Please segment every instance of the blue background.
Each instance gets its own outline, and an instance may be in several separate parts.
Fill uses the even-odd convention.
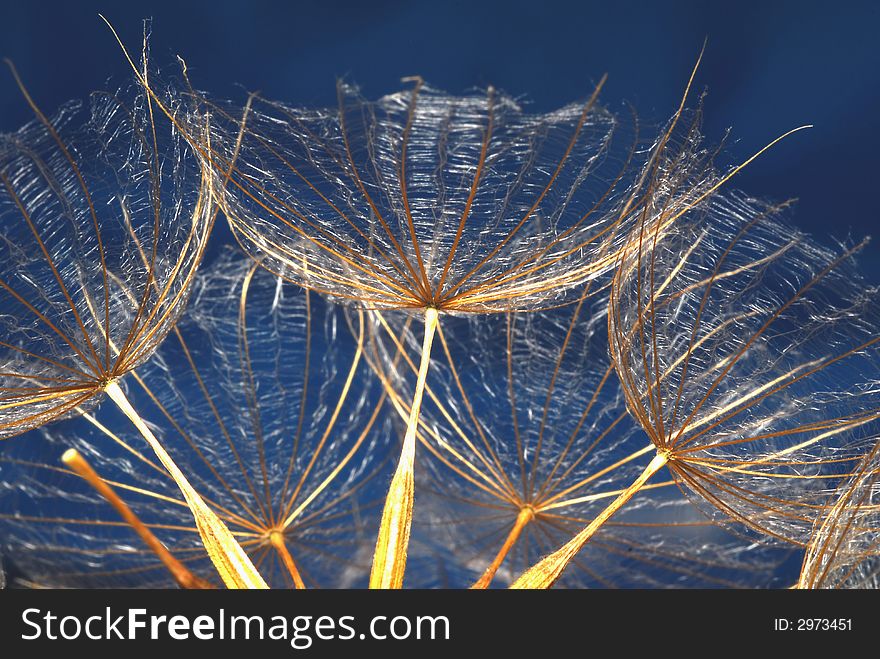
[[[143,17],[153,17],[152,62],[161,67],[174,67],[176,53],[186,58],[194,85],[217,96],[240,96],[240,89],[260,90],[266,97],[298,104],[334,104],[334,80],[341,75],[361,85],[369,98],[398,90],[400,77],[418,74],[435,86],[457,94],[488,83],[529,100],[538,112],[587,96],[603,72],[611,76],[602,97],[612,108],[627,100],[648,122],[662,122],[673,112],[704,38],[709,39],[696,88],[708,88],[704,131],[713,143],[731,127],[730,160],[740,161],[778,135],[800,124],[813,123],[815,128],[788,139],[743,172],[734,184],[755,195],[777,200],[799,197],[792,221],[826,241],[879,233],[877,202],[880,100],[880,6],[865,2],[632,2],[491,1],[433,2],[302,0],[291,2],[4,2],[0,27],[0,54],[13,58],[35,98],[47,110],[101,86],[107,78],[127,76],[125,61],[97,12],[109,17],[130,47],[139,47]],[[30,114],[8,76],[0,84],[0,130],[12,130],[29,119]],[[871,282],[880,283],[880,241],[873,241],[861,260]]]

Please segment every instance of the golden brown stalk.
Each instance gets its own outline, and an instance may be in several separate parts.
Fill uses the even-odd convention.
[[[655,473],[667,463],[668,457],[667,453],[658,453],[638,478],[625,490],[587,526],[563,547],[543,559],[524,573],[510,587],[514,589],[546,589],[553,585],[568,564],[591,538],[597,530],[635,495]]]
[[[195,519],[198,531],[209,556],[228,588],[269,588],[241,547],[224,524],[207,505],[195,490],[130,403],[119,385],[114,381],[106,386],[105,391],[113,401],[135,426],[153,450],[180,489]]]
[[[62,462],[80,476],[106,500],[111,504],[124,520],[156,555],[169,571],[180,587],[187,589],[213,589],[213,585],[195,575],[178,560],[169,551],[118,495],[112,487],[98,475],[85,458],[76,449],[68,449],[62,456]]]
[[[401,588],[406,564],[408,546],[411,528],[414,493],[414,476],[415,442],[421,404],[430,360],[431,348],[438,323],[438,310],[429,307],[425,312],[425,331],[418,377],[399,463],[389,488],[377,539],[370,579],[370,588]]]
[[[510,550],[517,541],[522,531],[526,526],[530,522],[534,519],[535,513],[534,509],[529,506],[525,506],[520,511],[511,530],[497,555],[481,577],[471,587],[471,589],[487,589],[499,568],[503,562]]]
[[[306,589],[305,584],[295,563],[285,544],[283,531],[273,530],[269,535],[269,539],[271,544],[278,554],[288,571],[292,579],[296,589]]]

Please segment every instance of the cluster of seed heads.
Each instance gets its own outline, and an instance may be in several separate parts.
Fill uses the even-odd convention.
[[[41,586],[322,587],[766,587],[876,587],[878,583],[880,332],[877,290],[863,281],[853,260],[863,243],[830,249],[788,224],[791,204],[762,202],[732,188],[729,179],[758,156],[725,170],[701,134],[701,107],[686,109],[694,74],[672,119],[656,129],[600,104],[601,81],[584,101],[538,114],[496,88],[457,97],[410,78],[400,92],[369,101],[352,84],[338,84],[336,107],[311,109],[251,96],[238,104],[195,91],[185,74],[177,86],[156,83],[144,54],[129,85],[45,115],[14,76],[36,119],[0,140],[0,439],[0,549],[16,580]],[[215,219],[225,217],[239,245],[212,249]],[[804,556],[800,578],[779,572],[796,552]]]

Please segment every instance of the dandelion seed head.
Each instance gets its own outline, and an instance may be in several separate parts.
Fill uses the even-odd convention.
[[[327,316],[340,313],[332,305],[286,283],[279,297],[276,278],[228,249],[194,283],[190,312],[149,363],[142,365],[127,384],[127,394],[198,491],[235,536],[270,585],[290,588],[292,577],[274,543],[281,539],[306,585],[334,586],[342,572],[348,584],[363,583],[369,569],[369,555],[361,556],[360,546],[371,543],[377,502],[369,483],[385,473],[388,432],[381,399],[365,362],[357,357],[356,341],[329,341]],[[0,514],[4,550],[15,557],[20,570],[35,581],[57,586],[150,586],[171,584],[164,567],[103,499],[57,461],[63,449],[72,446],[83,453],[98,472],[178,559],[197,575],[212,581],[216,576],[177,486],[142,448],[124,419],[101,407],[96,426],[91,415],[45,428],[42,440],[29,443],[36,456],[23,460],[7,450],[0,461],[0,480],[5,488],[3,509],[24,511],[23,518]]]
[[[37,118],[17,131],[0,136],[0,259],[5,266],[0,278],[0,437],[7,437],[95,406],[105,385],[147,360],[169,331],[183,309],[216,212],[207,180],[186,142],[155,117],[146,94],[128,88],[91,94],[88,104],[72,102],[46,117],[21,87]],[[169,89],[167,106],[180,115],[190,111]]]
[[[850,475],[868,447],[867,439],[880,417],[880,402],[871,383],[878,381],[878,313],[876,292],[862,280],[852,259],[858,244],[835,252],[792,228],[783,218],[787,204],[772,205],[735,192],[712,194],[677,220],[676,225],[658,237],[649,222],[637,228],[625,249],[612,288],[608,321],[612,356],[631,412],[659,450],[666,450],[675,480],[714,518],[739,520],[766,537],[806,544],[815,514],[840,480]],[[693,235],[701,236],[695,250]]]
[[[615,116],[599,105],[596,97],[544,114],[529,114],[512,98],[495,89],[461,96],[449,95],[414,78],[407,89],[370,102],[352,84],[339,83],[337,108],[309,110],[252,96],[245,108],[234,109],[228,104],[206,103],[212,113],[208,159],[224,191],[219,200],[240,243],[270,271],[351,304],[372,308],[437,309],[451,313],[537,309],[571,301],[573,287],[610,271],[621,235],[621,209],[633,194],[630,164],[638,156],[639,138],[633,119]]]
[[[434,355],[420,418],[418,496],[414,524],[413,567],[407,578],[408,585],[431,586],[437,577],[435,566],[443,547],[455,547],[455,564],[443,561],[445,580],[460,588],[476,582],[496,556],[521,514],[528,518],[490,582],[498,586],[508,585],[543,555],[568,540],[636,478],[655,449],[626,411],[624,399],[608,356],[604,302],[585,303],[543,314],[525,313],[450,319],[441,330],[440,349]],[[786,552],[763,548],[745,556],[741,549],[749,541],[716,526],[682,495],[672,479],[658,477],[658,483],[641,493],[587,544],[558,583],[562,587],[718,587],[736,584],[767,585]],[[418,338],[404,318],[383,314],[373,327],[371,360],[380,366],[382,378],[395,390],[402,418],[414,383]]]

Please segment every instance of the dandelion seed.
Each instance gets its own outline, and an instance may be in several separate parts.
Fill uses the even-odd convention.
[[[493,323],[482,317],[452,320],[437,332],[442,348],[432,364],[432,380],[427,386],[417,437],[423,448],[420,513],[414,522],[425,546],[456,547],[458,588],[469,573],[474,589],[511,581],[538,558],[571,537],[632,482],[642,468],[638,459],[654,447],[626,412],[623,395],[608,356],[604,305],[581,300],[575,307],[542,314],[509,314],[505,323]],[[747,542],[712,525],[668,480],[641,491],[624,514],[609,523],[577,558],[564,586],[700,586],[765,585],[785,552],[761,551],[745,553]],[[416,376],[417,341],[407,324],[378,314],[367,353],[385,383],[401,420],[408,419],[406,392]],[[408,573],[407,583],[421,585],[417,574]]]
[[[659,240],[652,225],[640,227],[623,253],[612,287],[608,320],[611,352],[630,411],[652,440],[654,458],[629,489],[567,545],[531,569],[516,584],[522,587],[549,585],[591,534],[665,465],[679,486],[711,517],[736,520],[765,538],[806,546],[815,519],[838,484],[854,473],[870,446],[871,431],[880,416],[880,400],[870,383],[877,381],[878,337],[877,291],[866,285],[851,262],[861,244],[833,253],[780,221],[781,208],[762,204],[738,194],[714,195]]]
[[[850,588],[873,589],[880,588],[880,484],[880,443],[875,443],[854,475],[840,486],[830,501],[828,509],[818,518],[805,555],[797,588]]]
[[[15,133],[0,136],[0,260],[5,265],[0,277],[1,338],[0,343],[0,438],[6,438],[94,407],[106,393],[138,428],[180,486],[198,522],[208,550],[232,582],[259,584],[260,580],[226,530],[206,506],[127,400],[117,381],[147,361],[174,324],[183,309],[217,211],[210,192],[211,183],[182,139],[157,124],[153,104],[146,94],[92,94],[90,109],[69,103],[50,119],[36,106],[10,63],[10,70],[37,119]],[[188,112],[171,93],[164,102],[177,115]]]
[[[158,436],[272,587],[365,586],[380,501],[373,492],[372,480],[387,473],[383,397],[362,357],[361,341],[330,341],[337,309],[310,293],[285,284],[279,297],[276,278],[231,250],[199,274],[188,313],[150,362],[134,374],[128,393]],[[74,444],[172,555],[195,575],[210,579],[210,568],[200,546],[198,534],[172,481],[131,441],[129,432],[108,421],[107,425],[92,423],[87,435],[78,419],[79,433],[67,426],[50,429],[39,460],[19,461],[9,454],[0,465],[1,481],[10,485],[19,510],[34,511],[23,518],[0,515],[3,541],[32,579],[57,585],[168,585],[165,567],[153,549],[133,544],[132,528],[84,482],[54,464],[61,446]],[[117,549],[124,541],[132,546],[124,552]],[[64,504],[75,499],[74,510]]]

